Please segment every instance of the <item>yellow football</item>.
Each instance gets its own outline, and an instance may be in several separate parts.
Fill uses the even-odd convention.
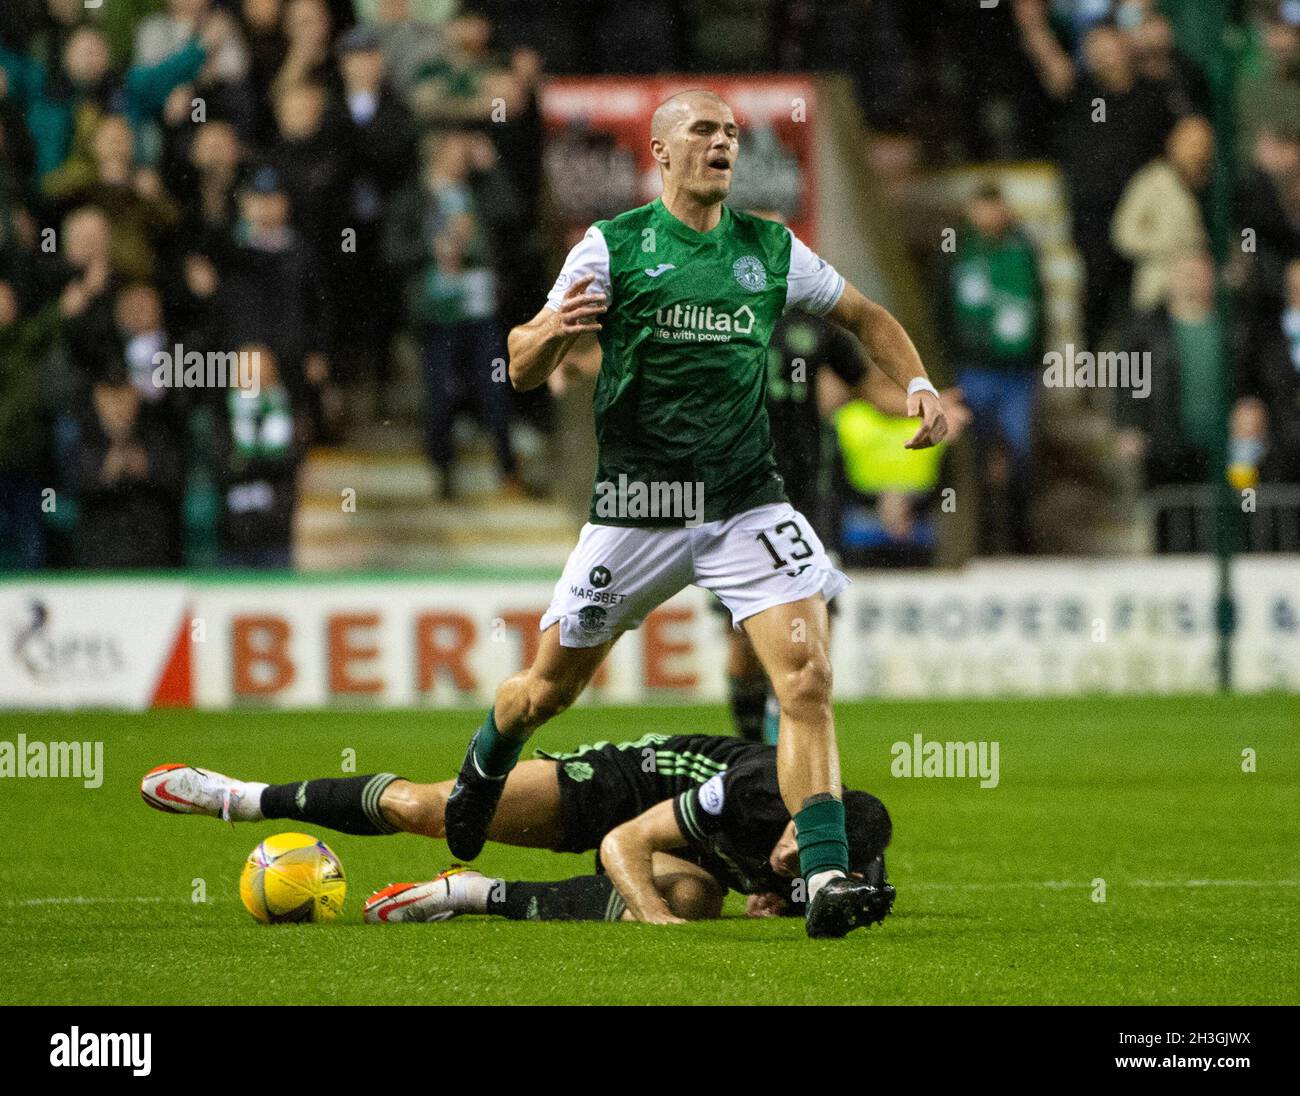
[[[283,833],[263,840],[251,853],[245,863],[240,880],[240,894],[244,905],[258,921],[265,923],[321,922],[335,919],[342,911],[346,893],[346,880],[340,860],[328,846],[314,837],[299,833]]]

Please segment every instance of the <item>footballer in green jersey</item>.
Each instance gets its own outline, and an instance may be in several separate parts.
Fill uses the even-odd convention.
[[[583,344],[598,340],[602,358],[594,402],[599,458],[590,516],[541,622],[541,645],[532,666],[502,683],[492,709],[474,736],[445,809],[446,838],[453,856],[470,860],[480,852],[507,776],[531,732],[575,701],[618,638],[680,589],[692,583],[715,593],[750,640],[781,706],[777,758],[780,792],[795,822],[809,936],[841,936],[884,915],[878,883],[850,875],[832,711],[827,604],[850,581],[832,564],[810,523],[789,504],[776,467],[766,407],[767,347],[780,314],[793,307],[826,317],[857,337],[883,372],[906,393],[908,414],[921,418],[912,449],[937,444],[948,431],[943,405],[904,329],[884,308],[868,300],[781,224],[733,211],[725,205],[739,151],[741,131],[728,104],[711,91],[686,91],[662,103],[651,120],[650,148],[663,179],[663,195],[647,205],[593,226],[570,254],[542,310],[509,335],[509,378],[517,390],[537,387]],[[629,912],[637,919],[659,924],[675,919],[654,887],[650,861],[611,868]]]

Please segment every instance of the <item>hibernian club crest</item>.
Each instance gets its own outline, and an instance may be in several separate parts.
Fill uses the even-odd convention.
[[[754,293],[764,289],[767,284],[767,275],[764,266],[757,257],[750,255],[745,255],[736,260],[732,268],[733,275],[739,284]]]

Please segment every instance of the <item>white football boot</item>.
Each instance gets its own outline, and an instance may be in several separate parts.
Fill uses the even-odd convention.
[[[373,894],[366,902],[363,912],[364,920],[369,923],[418,923],[445,921],[464,913],[485,913],[488,892],[493,882],[481,873],[460,865],[454,865],[428,882],[392,884]]]
[[[213,771],[182,764],[168,764],[151,769],[141,781],[141,796],[148,805],[163,812],[207,815],[231,822],[261,820],[260,797],[266,784],[240,782]]]

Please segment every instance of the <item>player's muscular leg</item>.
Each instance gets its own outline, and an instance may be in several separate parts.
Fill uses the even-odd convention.
[[[780,734],[778,748],[778,773],[782,796],[793,816],[811,796],[828,793],[838,797],[841,786],[831,704],[831,674],[828,615],[825,600],[819,596],[772,607],[745,620],[743,624],[780,704]]]
[[[530,667],[506,680],[497,691],[494,710],[496,725],[501,734],[510,738],[525,738],[537,728],[569,707],[585,688],[613,645],[613,640],[588,648],[564,648],[560,642],[560,625],[553,625],[542,634],[537,656]]]
[[[559,788],[555,762],[540,759],[521,762],[510,774],[488,832],[489,839],[498,843],[531,848],[551,848],[563,838]],[[436,838],[444,837],[444,813],[447,798],[455,782],[451,780],[427,784],[398,780],[389,785],[381,796],[380,807],[389,823],[404,832]]]

